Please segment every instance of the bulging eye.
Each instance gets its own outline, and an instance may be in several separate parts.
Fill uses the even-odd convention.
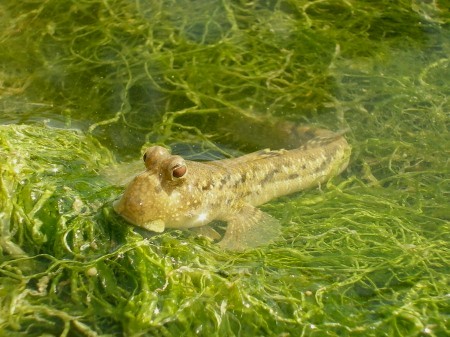
[[[166,163],[166,167],[167,173],[169,178],[174,181],[185,177],[187,173],[187,167],[185,162],[183,158],[179,156],[172,156]]]
[[[187,169],[186,165],[182,164],[184,165],[179,165],[172,168],[172,177],[176,179],[182,178],[186,174],[187,170]]]
[[[161,161],[170,156],[168,150],[160,146],[154,146],[147,149],[143,156],[144,163],[147,168],[148,169],[156,167]]]

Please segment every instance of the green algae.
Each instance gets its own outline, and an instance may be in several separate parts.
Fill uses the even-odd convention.
[[[449,121],[450,6],[447,1],[209,1],[44,1],[5,1],[0,4],[0,123],[0,141],[0,222],[0,335],[17,336],[55,335],[60,336],[138,335],[149,336],[443,336],[449,334],[450,186],[448,160],[450,144]],[[109,203],[123,191],[98,174],[120,159],[140,158],[140,148],[152,143],[169,145],[181,154],[205,158],[229,156],[268,143],[251,121],[275,118],[310,123],[336,130],[345,128],[354,153],[348,171],[320,188],[276,200],[262,208],[283,222],[283,236],[272,245],[239,254],[224,252],[203,237],[175,230],[154,236],[136,231],[113,213]]]

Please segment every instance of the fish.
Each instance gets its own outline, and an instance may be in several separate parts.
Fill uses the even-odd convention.
[[[333,132],[329,130],[307,126],[290,127],[289,133],[291,138],[296,140],[295,148],[272,150],[268,148],[238,157],[204,162],[186,160],[181,156],[171,154],[167,148],[160,146],[148,147],[143,156],[145,171],[133,178],[123,193],[113,204],[114,210],[129,223],[147,230],[160,233],[169,228],[180,229],[208,229],[208,224],[218,220],[226,223],[226,230],[218,245],[227,250],[240,251],[268,244],[280,235],[280,221],[257,207],[279,197],[297,192],[317,186],[340,174],[348,167],[351,151],[351,147],[344,137],[344,132]],[[203,233],[210,233],[209,229]]]

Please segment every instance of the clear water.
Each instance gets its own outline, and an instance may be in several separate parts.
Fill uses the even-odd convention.
[[[59,0],[14,2],[9,0],[0,2],[0,92],[1,156],[1,226],[0,330],[6,335],[151,335],[257,336],[443,336],[449,334],[449,187],[450,5],[448,1],[141,1]],[[278,200],[262,208],[283,222],[283,237],[270,246],[240,254],[221,251],[206,239],[177,230],[146,238],[112,214],[110,203],[121,191],[97,174],[117,161],[139,159],[142,147],[156,143],[172,147],[177,153],[205,158],[246,152],[267,142],[245,122],[248,115],[263,119],[276,118],[322,126],[333,130],[348,129],[347,138],[354,148],[348,172],[323,187]]]

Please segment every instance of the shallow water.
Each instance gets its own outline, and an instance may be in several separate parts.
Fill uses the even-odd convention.
[[[0,218],[2,226],[0,268],[0,331],[6,335],[110,335],[298,336],[443,336],[449,333],[449,208],[450,14],[448,1],[252,1],[149,1],[49,0],[0,3],[0,109],[1,173]],[[182,231],[169,231],[156,236],[136,232],[112,212],[110,202],[123,191],[98,174],[118,162],[139,159],[142,148],[155,143],[172,147],[174,152],[203,159],[233,155],[266,145],[267,137],[254,132],[248,116],[265,120],[275,118],[317,125],[334,130],[349,129],[346,135],[354,150],[348,171],[325,186],[277,200],[262,208],[283,223],[283,236],[269,246],[239,254],[225,252],[204,238]]]

